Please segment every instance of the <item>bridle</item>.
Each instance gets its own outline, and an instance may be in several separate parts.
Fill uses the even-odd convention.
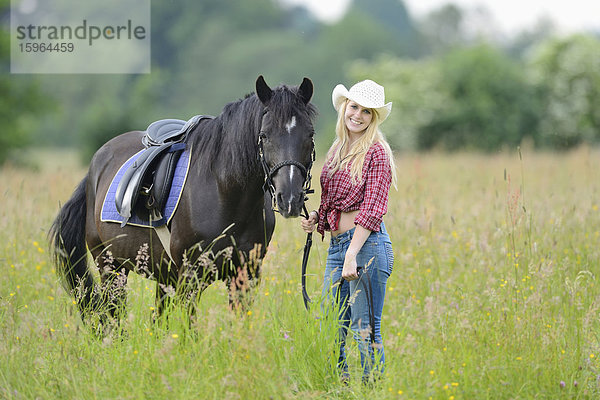
[[[278,210],[275,194],[275,188],[273,178],[279,169],[285,166],[294,166],[298,168],[304,178],[303,189],[304,197],[303,201],[308,200],[307,195],[315,192],[311,187],[311,179],[312,181],[311,170],[312,166],[315,160],[315,150],[314,139],[312,139],[311,148],[311,159],[307,169],[301,162],[293,160],[285,160],[278,163],[271,168],[269,166],[265,158],[263,141],[264,133],[261,126],[261,129],[258,139],[259,160],[263,170],[264,178],[263,190],[271,195],[272,203],[272,207],[273,211],[280,213],[279,208]]]
[[[311,138],[311,156],[309,164],[307,169],[301,162],[293,160],[285,160],[276,164],[270,169],[265,158],[263,140],[265,136],[264,125],[264,117],[269,110],[265,110],[258,137],[259,160],[263,170],[264,178],[263,191],[270,194],[272,202],[271,206],[273,211],[280,213],[277,204],[275,193],[275,187],[273,181],[273,177],[279,169],[285,166],[294,166],[298,168],[304,177],[303,190],[303,217],[308,219],[309,215],[305,203],[308,199],[308,195],[314,193],[314,189],[311,188],[311,169],[316,157],[314,138]],[[305,308],[309,309],[308,305],[311,301],[306,290],[306,269],[312,244],[312,231],[307,236],[303,254],[301,278],[302,284],[302,292]]]

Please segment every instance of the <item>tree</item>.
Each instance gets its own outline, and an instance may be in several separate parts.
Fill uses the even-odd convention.
[[[528,83],[522,71],[522,66],[494,48],[484,44],[467,49],[452,50],[445,57],[413,61],[381,56],[376,62],[355,62],[349,72],[355,80],[372,78],[386,87],[386,101],[393,101],[393,111],[383,127],[393,148],[407,150],[441,148],[448,150],[471,149],[493,151],[505,146],[518,146],[525,137],[536,137],[538,118],[538,105],[533,86]]]
[[[0,27],[0,93],[3,93],[0,97],[0,166],[14,149],[24,147],[29,144],[33,127],[31,121],[34,115],[45,111],[44,100],[38,89],[36,81],[27,76],[11,75],[9,71],[10,59],[10,38],[2,23]],[[9,0],[0,0],[0,21],[4,20],[8,15]]]
[[[439,88],[447,94],[450,101],[429,123],[421,127],[419,135],[419,148],[426,149],[440,147],[450,150],[456,150],[464,148],[492,151],[505,146],[518,146],[525,137],[536,138],[539,110],[537,99],[532,85],[528,83],[522,71],[523,66],[512,60],[495,48],[483,44],[469,49],[453,51],[438,61],[441,69]]]
[[[464,10],[453,4],[447,4],[431,12],[425,17],[421,25],[421,29],[426,39],[427,44],[434,53],[444,52],[458,46],[462,46],[466,40],[466,35],[464,27]]]
[[[600,143],[600,40],[592,36],[575,35],[562,39],[550,40],[541,45],[532,59],[530,67],[532,72],[532,76],[543,100],[543,116],[540,128],[540,144],[556,148],[569,148],[584,143]]]

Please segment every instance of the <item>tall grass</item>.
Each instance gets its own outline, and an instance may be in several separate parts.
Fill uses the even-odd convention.
[[[5,167],[0,174],[0,398],[17,399],[83,398],[314,399],[531,399],[594,399],[600,395],[599,293],[598,288],[600,241],[600,153],[585,148],[568,154],[511,153],[489,156],[471,155],[405,155],[398,158],[399,189],[392,192],[386,225],[394,244],[396,262],[389,283],[382,325],[387,365],[384,379],[374,387],[361,385],[358,349],[350,338],[349,355],[352,379],[347,386],[341,383],[334,366],[336,326],[318,306],[327,241],[315,240],[309,265],[309,292],[315,303],[309,314],[304,310],[300,288],[300,263],[304,238],[297,220],[280,220],[263,266],[263,277],[250,308],[243,313],[228,310],[225,284],[215,284],[203,293],[195,322],[189,327],[182,307],[169,311],[169,323],[153,320],[155,282],[130,275],[127,311],[120,329],[100,340],[81,323],[76,307],[57,281],[47,250],[46,234],[60,202],[65,202],[85,171],[57,158],[39,171]],[[318,202],[318,192],[310,201],[314,209]]]

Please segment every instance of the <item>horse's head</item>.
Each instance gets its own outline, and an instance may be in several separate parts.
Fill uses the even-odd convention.
[[[316,113],[315,108],[309,103],[313,93],[313,85],[311,79],[305,78],[299,87],[291,88],[284,85],[271,89],[266,83],[263,77],[259,76],[256,82],[256,94],[265,108],[262,118],[258,142],[261,159],[266,177],[267,184],[275,205],[282,216],[286,218],[299,216],[302,210],[306,190],[310,183],[310,171],[314,157],[314,143],[313,139],[314,131],[312,119]]]

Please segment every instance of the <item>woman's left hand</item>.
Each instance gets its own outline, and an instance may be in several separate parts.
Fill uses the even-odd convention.
[[[356,256],[350,254],[346,254],[342,272],[342,278],[348,281],[350,281],[358,279]]]

